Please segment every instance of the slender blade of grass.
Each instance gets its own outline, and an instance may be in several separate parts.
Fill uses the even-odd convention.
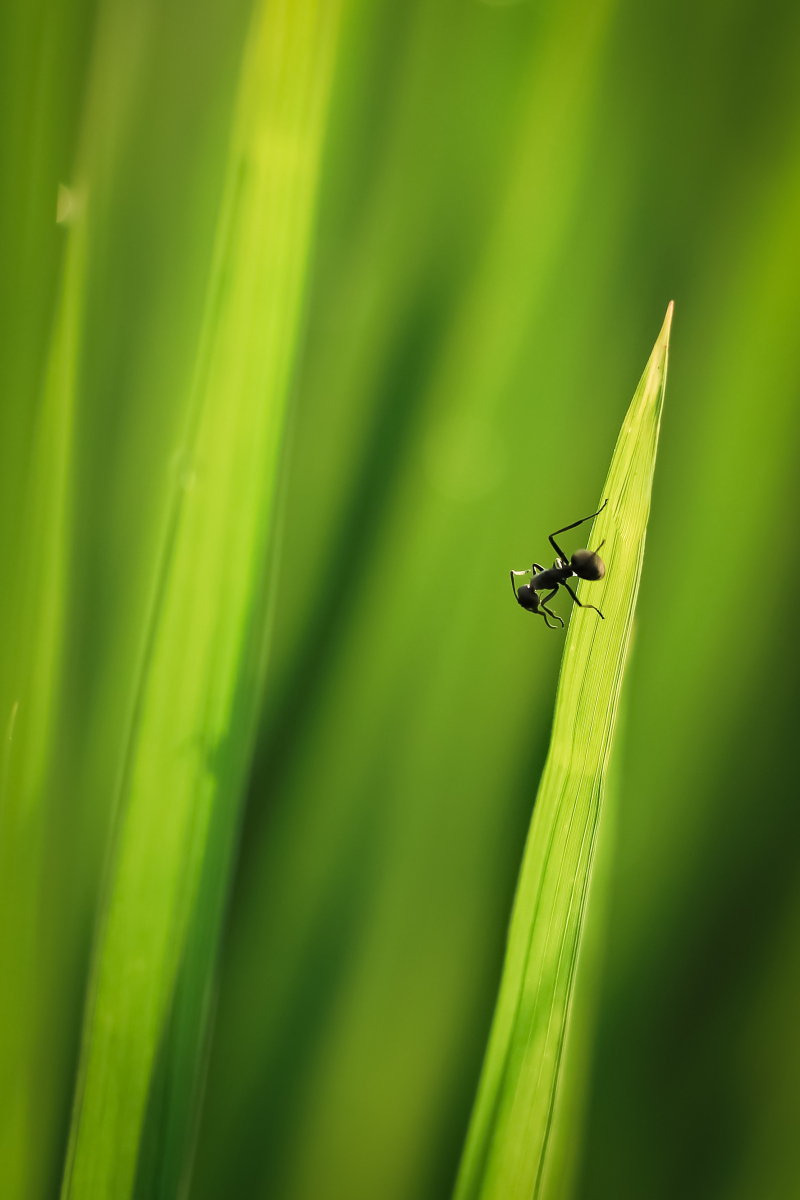
[[[225,189],[192,390],[181,445],[176,448],[173,491],[165,515],[161,563],[153,593],[149,634],[129,748],[116,846],[96,946],[63,1194],[69,1200],[129,1197],[134,1186],[143,1124],[158,1048],[163,1040],[210,849],[209,838],[234,831],[251,744],[263,670],[265,568],[285,410],[299,329],[326,112],[338,33],[340,5],[311,0],[268,0],[257,5],[245,51]],[[199,957],[198,970],[208,972],[214,953]],[[213,912],[205,932],[215,935],[219,917]],[[215,894],[221,906],[224,885]]]
[[[665,383],[672,305],[622,426],[601,500],[609,499],[585,544],[596,547],[604,540],[605,579],[580,589],[582,598],[605,612],[603,622],[593,612],[573,609],[562,662],[551,743],[536,802],[511,919],[507,951],[494,1020],[455,1193],[456,1200],[526,1200],[543,1195],[542,1182],[568,1022],[606,776],[640,578]]]
[[[70,513],[76,367],[82,322],[85,239],[80,227],[70,234],[43,384],[28,481],[18,579],[15,583],[14,650],[4,703],[2,748],[0,752],[0,913],[0,970],[4,979],[0,1039],[0,1193],[9,1196],[38,1195],[52,1166],[46,1143],[53,1097],[49,1082],[56,1071],[49,1054],[47,1005],[50,998],[41,983],[49,977],[40,925],[40,894],[51,741],[62,674],[67,541]]]

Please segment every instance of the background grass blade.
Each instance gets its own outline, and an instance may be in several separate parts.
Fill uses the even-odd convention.
[[[0,969],[5,980],[0,1038],[0,1095],[12,1103],[0,1114],[0,1190],[11,1196],[41,1189],[53,1166],[46,1151],[36,1154],[37,1129],[48,1125],[58,1080],[56,1058],[47,1030],[47,984],[51,982],[52,950],[38,925],[43,856],[49,811],[47,790],[63,669],[65,601],[71,503],[77,356],[80,348],[86,239],[81,228],[71,233],[48,358],[31,461],[18,576],[10,589],[18,602],[12,619],[16,639],[10,675],[4,682],[3,738],[0,753],[0,910],[7,916],[0,926]]]
[[[76,365],[83,316],[84,242],[78,230],[65,241],[65,231],[56,224],[56,185],[73,153],[86,53],[85,27],[92,3],[10,3],[0,13],[0,154],[4,182],[0,203],[0,559],[2,563],[0,602],[0,979],[0,1194],[11,1199],[42,1196],[59,1170],[59,1147],[53,1130],[63,1128],[63,1099],[72,1068],[61,1037],[69,1018],[65,1007],[54,1013],[51,996],[59,994],[60,939],[42,915],[42,892],[49,875],[43,852],[51,835],[53,746],[59,727],[59,697],[63,679],[75,423]]]
[[[605,613],[605,621],[575,608],[570,621],[559,684],[551,745],[537,798],[511,922],[506,960],[488,1049],[456,1191],[457,1200],[514,1200],[542,1195],[542,1179],[567,1026],[605,780],[641,572],[665,382],[672,305],[622,427],[603,494],[609,501],[585,543],[594,547],[605,539],[606,579],[591,588],[592,601]]]
[[[130,744],[115,855],[98,937],[63,1196],[71,1198],[127,1197],[133,1189],[143,1121],[156,1053],[163,1037],[205,866],[208,837],[213,833],[215,855],[229,847],[249,755],[263,669],[265,568],[285,410],[300,320],[326,109],[338,31],[338,4],[268,0],[256,7],[245,49],[226,182],[194,379],[181,441],[174,454],[173,487],[165,512],[161,563],[152,600],[150,626]],[[197,969],[209,971],[225,873],[214,869],[216,907],[205,896],[206,948]]]

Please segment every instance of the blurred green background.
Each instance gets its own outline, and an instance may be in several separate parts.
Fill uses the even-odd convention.
[[[547,742],[562,639],[529,620],[508,595],[508,571],[547,557],[547,532],[594,509],[622,418],[671,298],[676,302],[670,369],[627,705],[603,967],[574,1195],[582,1200],[782,1200],[800,1192],[800,807],[796,782],[800,460],[800,7],[785,0],[677,0],[667,7],[622,0],[350,0],[344,5],[282,479],[268,675],[221,952],[214,1026],[190,1192],[191,1200],[439,1200],[451,1192],[493,1007],[515,879]],[[93,199],[59,607],[64,646],[49,728],[41,824],[0,808],[0,1171],[8,1200],[58,1196],[74,1083],[90,950],[113,819],[113,792],[160,511],[199,328],[250,3],[241,0],[7,0],[0,15],[0,319],[0,519],[3,728],[15,694],[21,603],[40,388],[63,266],[66,229],[55,223],[58,183]]]

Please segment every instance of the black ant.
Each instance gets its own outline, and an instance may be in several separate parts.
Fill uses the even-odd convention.
[[[603,615],[596,606],[583,604],[566,581],[573,576],[590,582],[600,580],[605,574],[605,565],[598,553],[605,540],[601,542],[597,551],[582,549],[575,551],[569,560],[555,540],[556,535],[570,530],[600,514],[608,503],[607,498],[600,510],[549,535],[549,540],[558,556],[552,568],[546,569],[535,561],[530,570],[510,572],[512,589],[519,604],[527,611],[537,615],[542,615],[549,629],[557,629],[548,620],[548,615],[559,621],[563,629],[564,623],[560,616],[547,607],[547,603],[555,596],[560,586],[565,587],[575,604],[583,608],[593,608],[603,620]],[[513,577],[532,573],[531,581],[516,588]],[[537,593],[552,588],[546,596],[540,597]]]

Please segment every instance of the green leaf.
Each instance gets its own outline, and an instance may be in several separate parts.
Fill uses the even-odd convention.
[[[609,502],[595,521],[587,546],[596,547],[604,540],[605,578],[581,587],[580,597],[602,609],[604,621],[591,610],[573,609],[562,662],[551,743],[534,810],[510,926],[507,951],[494,1019],[455,1194],[457,1200],[528,1200],[545,1195],[548,1149],[566,1041],[605,784],[640,579],[666,375],[672,304],[622,427],[601,499]]]
[[[157,1056],[167,1034],[199,1051],[207,1004],[174,1004],[176,985],[202,998],[207,996],[229,860],[252,743],[263,674],[267,571],[280,447],[301,316],[326,115],[339,27],[340,6],[315,0],[269,0],[256,6],[244,53],[225,187],[194,375],[181,441],[174,451],[172,488],[164,517],[160,564],[152,595],[149,625],[129,743],[115,850],[95,950],[63,1196],[73,1200],[129,1197],[135,1185],[142,1132]],[[179,1146],[185,1145],[185,1111],[167,1124]],[[191,1086],[198,1076],[191,1061],[182,1064]],[[192,1028],[174,1030],[184,1011]]]
[[[3,740],[0,750],[0,911],[7,917],[0,925],[0,971],[5,981],[0,1039],[0,1193],[10,1194],[40,1187],[50,1165],[46,1148],[40,1144],[38,1155],[30,1152],[37,1144],[37,1134],[52,1121],[53,1088],[51,1076],[57,1076],[56,1056],[41,1030],[48,1028],[49,968],[48,943],[37,923],[47,820],[53,816],[48,805],[48,778],[52,765],[50,755],[62,676],[67,534],[70,516],[76,367],[83,314],[85,240],[79,228],[70,234],[47,360],[30,465],[18,573],[10,588],[15,640],[2,695]]]

